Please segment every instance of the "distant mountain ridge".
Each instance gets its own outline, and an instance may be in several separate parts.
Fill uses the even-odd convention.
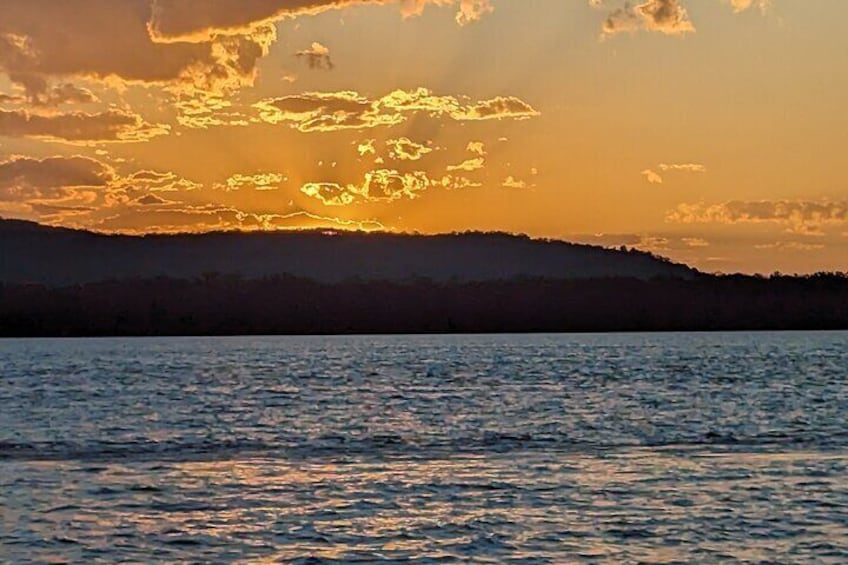
[[[396,281],[424,278],[436,281],[486,281],[525,278],[577,279],[624,277],[644,280],[661,277],[691,279],[698,274],[697,270],[638,251],[626,251],[498,233],[469,233],[432,236],[382,233],[299,231],[260,232],[217,232],[198,234],[132,236],[101,234],[87,231],[50,227],[27,221],[0,219],[0,282],[9,284],[32,283],[58,286],[117,279],[158,277],[193,278],[212,273],[235,275],[250,279],[286,275],[331,283],[354,279]]]

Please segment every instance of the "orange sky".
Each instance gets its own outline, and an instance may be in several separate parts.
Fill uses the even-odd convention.
[[[431,232],[500,230],[600,244],[637,246],[710,271],[804,272],[848,269],[848,175],[840,157],[848,143],[848,120],[843,99],[848,89],[848,38],[842,29],[848,10],[842,0],[482,0],[4,0],[0,5],[0,215],[105,231],[152,232],[320,227]]]

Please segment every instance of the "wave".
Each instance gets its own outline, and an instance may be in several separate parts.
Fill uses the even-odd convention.
[[[0,460],[60,460],[99,461],[132,460],[167,461],[226,459],[249,456],[268,458],[304,459],[334,457],[379,457],[438,458],[447,456],[541,451],[591,453],[639,449],[666,450],[688,450],[707,449],[727,451],[752,450],[800,450],[805,449],[828,450],[848,448],[848,431],[821,433],[797,433],[769,432],[746,436],[719,432],[708,432],[701,437],[633,440],[610,442],[572,439],[557,435],[521,433],[486,432],[476,436],[425,440],[388,433],[359,436],[331,434],[282,442],[245,438],[222,440],[186,440],[115,442],[97,440],[77,442],[20,442],[0,441]]]

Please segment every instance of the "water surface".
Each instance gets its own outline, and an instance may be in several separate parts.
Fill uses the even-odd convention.
[[[0,560],[4,562],[231,561],[246,562],[551,562],[848,562],[848,333],[710,334],[121,339],[0,341]]]

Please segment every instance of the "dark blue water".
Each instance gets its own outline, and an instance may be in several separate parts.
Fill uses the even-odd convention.
[[[848,563],[848,333],[711,334],[60,340],[5,340],[0,348],[0,562],[395,562],[650,563],[697,562]]]

